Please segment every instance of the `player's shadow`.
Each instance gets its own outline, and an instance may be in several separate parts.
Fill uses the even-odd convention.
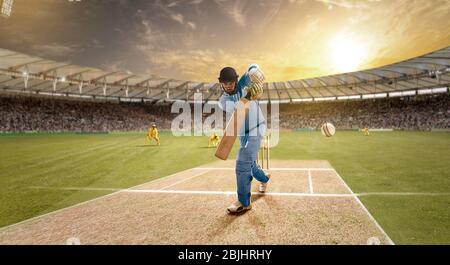
[[[145,148],[150,147],[159,147],[156,145],[136,145],[138,146],[134,146],[137,147]]]
[[[249,220],[251,224],[255,224],[255,228],[259,222],[260,223],[261,222],[257,220],[258,218],[253,211],[254,210],[248,210],[250,211],[245,211],[238,213],[227,213],[223,216],[218,219],[209,235],[211,238],[215,238],[220,236],[227,231],[227,227],[229,226],[239,218],[242,218],[242,216],[249,215]],[[261,199],[265,197],[265,199],[270,201],[272,198],[263,194],[254,194],[251,196],[251,200],[252,204]]]

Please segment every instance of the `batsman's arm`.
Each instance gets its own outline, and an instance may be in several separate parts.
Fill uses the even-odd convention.
[[[254,64],[250,65],[246,73],[242,76],[240,80],[239,79],[240,87],[246,88],[245,89],[244,96],[249,100],[256,100],[263,92],[263,83],[265,78],[264,74],[261,70],[257,64]]]

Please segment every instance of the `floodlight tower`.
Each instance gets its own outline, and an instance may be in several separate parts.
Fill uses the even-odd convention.
[[[9,18],[12,12],[13,5],[13,1],[15,0],[0,0],[0,16],[5,18]]]

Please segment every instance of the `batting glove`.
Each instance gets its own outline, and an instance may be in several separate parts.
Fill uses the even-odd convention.
[[[247,88],[247,94],[249,95],[250,99],[251,100],[255,100],[260,97],[263,92],[263,88],[262,83],[254,83],[248,87]]]
[[[252,83],[258,83],[262,84],[265,78],[264,73],[258,68],[252,68],[248,73],[248,74],[250,78]]]

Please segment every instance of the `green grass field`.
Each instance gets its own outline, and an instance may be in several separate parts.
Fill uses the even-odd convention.
[[[162,146],[144,146],[144,135],[139,133],[93,135],[61,134],[0,135],[0,226],[5,226],[112,192],[101,190],[62,190],[57,188],[69,187],[110,188],[114,189],[130,187],[186,169],[215,161],[214,150],[207,148],[207,137],[174,137],[167,133],[161,133]],[[396,244],[450,244],[450,134],[443,132],[375,132],[365,138],[360,132],[338,131],[335,137],[325,138],[316,132],[281,132],[279,145],[271,149],[271,159],[328,160],[340,174],[355,193],[394,192],[435,193],[408,195],[376,194],[359,197],[367,208]],[[35,187],[51,187],[56,189],[40,189]]]

